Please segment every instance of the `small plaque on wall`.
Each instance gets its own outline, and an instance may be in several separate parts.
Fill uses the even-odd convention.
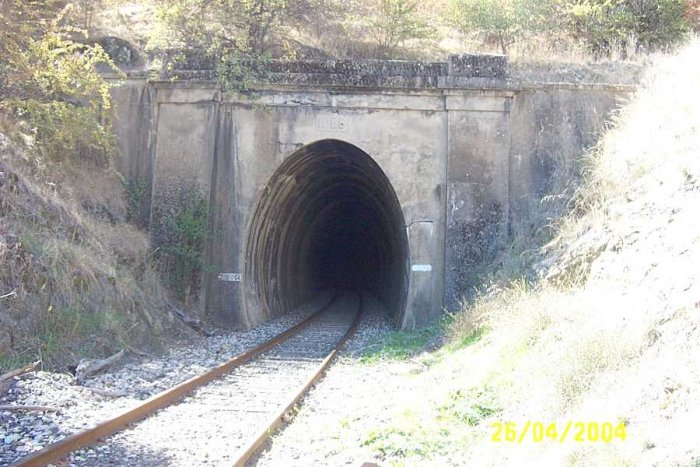
[[[242,274],[238,273],[219,273],[218,277],[219,281],[230,282],[240,282],[242,278]]]
[[[323,114],[317,116],[316,123],[316,128],[321,131],[328,132],[336,132],[343,133],[348,131],[348,124],[346,120],[343,116],[336,114]]]

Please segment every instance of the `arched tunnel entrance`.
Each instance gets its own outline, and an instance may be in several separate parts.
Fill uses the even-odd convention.
[[[259,306],[266,317],[280,315],[309,300],[325,289],[351,289],[368,291],[384,304],[398,326],[402,322],[408,286],[408,249],[404,218],[396,193],[382,170],[370,156],[355,146],[338,140],[322,140],[303,147],[285,160],[271,178],[256,207],[247,235],[244,283],[247,306]]]

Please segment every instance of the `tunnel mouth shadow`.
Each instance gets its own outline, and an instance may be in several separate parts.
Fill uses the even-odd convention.
[[[247,320],[253,324],[285,313],[310,300],[324,290],[333,289],[367,290],[383,303],[397,326],[402,324],[408,288],[408,243],[403,213],[397,196],[387,176],[371,156],[352,144],[328,138],[302,147],[284,161],[272,176],[261,194],[248,228],[245,250],[244,287]]]

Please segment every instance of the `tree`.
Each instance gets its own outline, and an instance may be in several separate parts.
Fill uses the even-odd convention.
[[[458,28],[467,33],[473,32],[478,34],[485,42],[496,43],[504,55],[508,53],[509,47],[529,34],[541,30],[544,26],[549,7],[549,2],[533,0],[452,0],[452,17]]]
[[[385,57],[393,57],[398,47],[402,46],[407,41],[413,39],[424,39],[431,36],[431,31],[427,24],[417,13],[417,1],[407,0],[380,0],[378,11],[375,17],[370,20],[375,39],[379,47],[379,55]]]
[[[209,50],[231,50],[242,56],[260,57],[268,52],[273,44],[273,40],[290,8],[287,0],[158,0],[157,17],[159,27],[154,36],[152,46],[159,47],[197,47]]]
[[[632,0],[623,3],[622,8],[629,12],[628,17],[630,21],[627,25],[628,30],[636,37],[636,51],[645,50],[649,51],[658,50],[664,50],[676,44],[686,36],[690,29],[686,16],[686,0]]]
[[[686,6],[685,17],[691,29],[696,33],[700,33],[700,0],[686,0]]]
[[[64,159],[74,156],[92,157],[107,162],[114,141],[102,123],[106,121],[106,112],[110,107],[109,85],[97,72],[98,66],[111,65],[111,60],[98,45],[85,44],[75,40],[86,36],[64,20],[72,4],[53,0],[2,0],[0,4],[0,29],[2,37],[0,44],[0,112],[12,115],[14,119],[20,120],[35,137],[38,145],[45,155],[54,159]]]
[[[633,45],[636,52],[645,51],[665,50],[681,41],[691,29],[688,0],[560,0],[566,19],[566,25],[573,37],[584,42],[587,48],[597,57],[608,56],[616,46],[624,51],[628,45]]]
[[[205,56],[214,61],[218,76],[225,88],[231,90],[245,90],[260,77],[261,69],[256,63],[272,57],[272,50],[279,47],[279,39],[286,19],[291,15],[291,7],[287,0],[158,0],[157,11],[157,26],[153,32],[150,47],[157,49],[181,48],[201,50]]]
[[[368,2],[364,0],[347,0],[342,6],[345,12],[341,17],[337,28],[345,34],[343,38],[346,42],[354,43],[355,53],[359,52],[360,56],[368,55],[374,58],[398,58],[400,49],[412,40],[429,39],[433,37],[434,33],[425,16],[419,3],[415,0],[380,0],[373,2]]]

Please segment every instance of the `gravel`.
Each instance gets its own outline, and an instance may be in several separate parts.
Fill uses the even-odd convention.
[[[0,411],[0,465],[6,465],[82,429],[87,428],[126,409],[159,392],[200,373],[270,338],[300,321],[318,306],[318,301],[247,332],[228,332],[209,338],[201,338],[193,344],[175,346],[161,357],[151,358],[129,356],[114,371],[91,378],[79,387],[72,375],[40,371],[15,378],[13,386],[0,400],[0,404],[38,405],[56,408],[58,412]],[[357,332],[323,378],[306,396],[292,422],[279,431],[251,463],[262,465],[336,465],[349,463],[359,465],[365,462],[379,462],[363,444],[368,428],[380,423],[388,415],[381,407],[391,407],[397,394],[402,390],[404,378],[414,370],[411,363],[384,362],[368,365],[360,361],[359,356],[395,328],[383,307],[373,299],[365,302],[365,315]],[[117,443],[97,445],[71,454],[68,465],[182,465],[184,457],[172,458],[165,449],[125,449]],[[209,431],[206,417],[192,416],[179,422],[174,430],[187,430],[191,435],[206,438],[226,449],[227,442]],[[186,465],[218,465],[213,459],[204,458],[195,450],[184,446],[181,451],[190,453]],[[115,398],[104,394],[121,394]]]
[[[384,308],[377,301],[369,301],[365,306],[365,316],[356,334],[348,343],[340,358],[326,373],[323,379],[305,396],[292,422],[276,433],[263,449],[248,465],[291,467],[315,465],[331,466],[346,465],[384,465],[365,442],[370,431],[388,420],[398,397],[411,397],[406,392],[406,381],[423,368],[419,364],[399,361],[381,361],[371,364],[363,363],[359,358],[365,350],[373,346],[395,328]]]
[[[76,453],[71,459],[76,464],[88,466],[112,465],[142,467],[156,467],[164,465],[232,465],[243,448],[280,408],[280,404],[307,379],[350,326],[356,302],[351,296],[341,297],[313,324],[244,366],[235,369],[224,376],[187,396],[182,402],[159,411],[142,422],[104,440],[111,450],[108,455],[86,451]]]
[[[131,356],[118,368],[111,372],[91,378],[81,386],[77,385],[73,375],[41,371],[14,378],[12,386],[0,399],[0,405],[33,405],[55,408],[57,412],[46,412],[0,411],[0,465],[8,465],[27,455],[80,430],[85,429],[124,410],[161,391],[201,373],[270,338],[297,323],[317,307],[317,301],[246,332],[227,332],[208,338],[202,338],[193,344],[174,347],[162,356],[151,358]],[[109,446],[99,446],[79,452],[71,461],[79,464],[84,462],[110,458]]]

